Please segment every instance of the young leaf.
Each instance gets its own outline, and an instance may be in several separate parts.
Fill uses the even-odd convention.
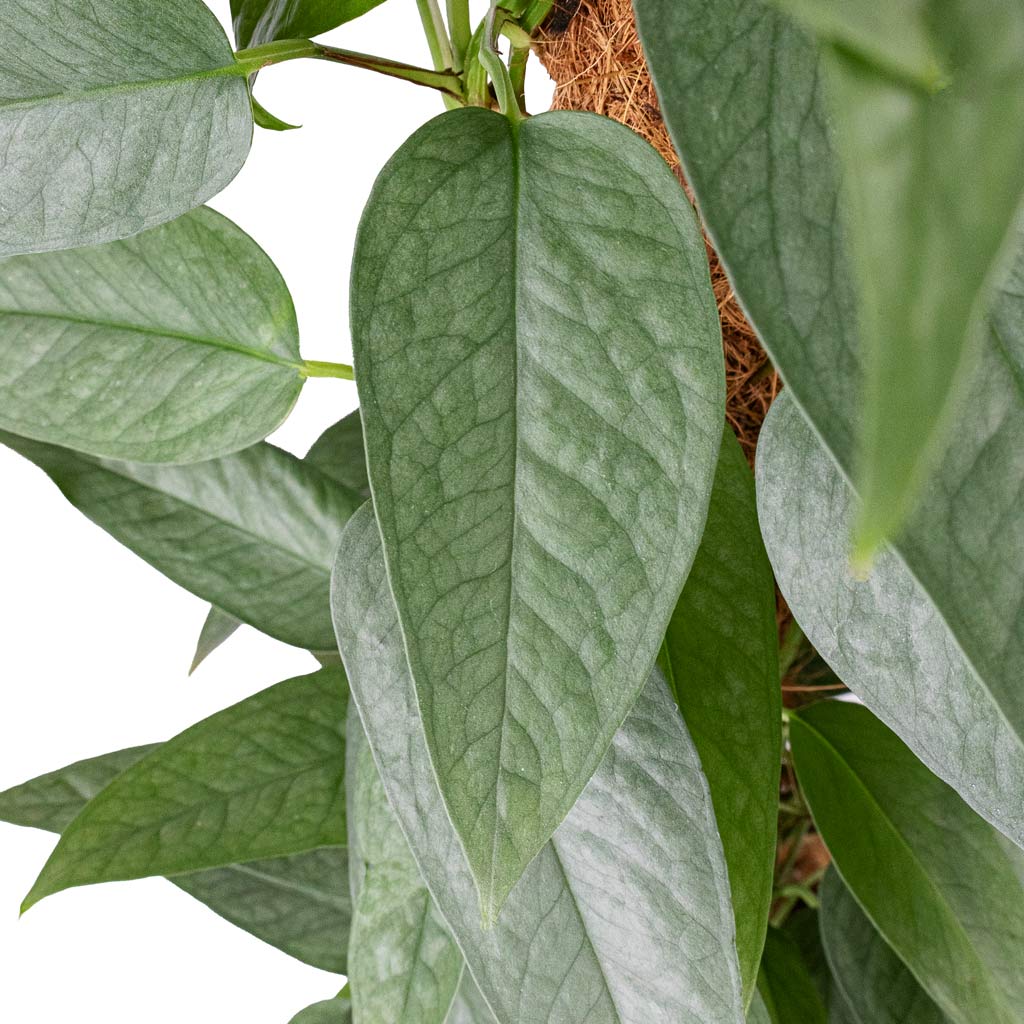
[[[846,1003],[853,1024],[947,1024],[948,1020],[928,997],[905,965],[881,937],[845,886],[836,871],[829,870],[821,887],[821,932],[837,996]]]
[[[309,38],[326,32],[360,16],[382,3],[384,0],[231,0],[231,11],[235,35],[239,48],[253,47],[279,39]]]
[[[368,504],[352,518],[339,543],[338,586],[332,588],[332,605],[353,692],[385,789],[427,884],[463,952],[472,974],[500,1024],[529,1020],[557,1020],[562,1024],[622,1024],[642,1020],[657,1024],[740,1024],[743,1007],[726,870],[707,788],[696,753],[663,681],[656,672],[571,812],[513,890],[494,926],[481,928],[475,885],[432,773],[373,512]]]
[[[362,220],[355,255],[352,299],[355,360],[374,503],[431,757],[448,810],[468,855],[486,920],[493,920],[509,891],[574,803],[647,679],[703,529],[721,434],[723,379],[720,333],[702,239],[685,194],[652,147],[609,119],[565,111],[530,118],[519,126],[488,110],[449,111],[414,134],[382,172]]]
[[[759,439],[757,477],[760,522],[779,585],[797,619],[818,652],[854,693],[907,743],[914,753],[979,813],[1024,848],[1024,739],[1007,722],[986,678],[974,670],[958,646],[942,614],[895,552],[880,554],[869,579],[858,582],[848,570],[848,536],[854,509],[853,494],[786,392],[773,405]]]
[[[445,1024],[463,973],[464,959],[424,883],[407,842],[389,804],[357,714],[348,723],[346,787],[349,846],[354,907],[350,944],[349,980],[352,986],[354,1013],[358,1021],[378,1021],[393,1024]]]
[[[351,1024],[352,1018],[352,1004],[350,999],[338,997],[334,999],[321,1001],[303,1010],[291,1020],[290,1024]]]
[[[211,606],[201,629],[192,663],[189,670],[190,675],[195,672],[202,662],[236,632],[242,624],[240,620],[216,607]]]
[[[205,207],[136,237],[89,249],[15,257],[0,263],[0,428],[97,455],[146,462],[192,462],[232,452],[264,438],[287,416],[303,384],[296,318],[290,295],[275,266],[253,240],[222,216]]]
[[[850,265],[838,219],[840,201],[837,172],[816,49],[803,33],[758,0],[635,0],[641,31],[664,111],[707,225],[744,307],[785,380],[788,391],[849,478],[855,467],[854,439],[862,381]],[[1024,261],[1024,235],[1017,235],[1017,263],[990,307],[990,326],[976,372],[964,381],[966,393],[944,457],[896,547],[993,693],[1016,731],[1024,734],[1024,695],[1017,668],[1024,660],[1024,521],[1018,513],[1024,475]],[[968,158],[985,164],[976,150]]]
[[[755,987],[771,901],[777,832],[779,775],[781,763],[781,708],[774,581],[758,528],[753,478],[737,440],[728,427],[723,438],[705,530],[691,570],[670,622],[659,661],[682,713],[708,781],[728,867],[737,931],[737,950],[747,1000]]]
[[[795,943],[776,928],[768,928],[758,987],[772,1024],[827,1024],[826,1009]]]
[[[356,409],[323,432],[307,453],[304,460],[363,497],[370,497],[370,490],[364,447],[364,442],[360,412]]]
[[[220,459],[183,467],[141,465],[100,460],[11,435],[0,435],[1,441],[44,469],[75,507],[172,580],[239,619],[284,642],[312,650],[334,650],[335,643],[328,604],[330,570],[340,529],[358,503],[358,497],[295,457],[266,443]]]
[[[323,970],[345,973],[347,944],[351,917],[347,849],[337,845],[288,856],[178,875],[169,880],[227,920],[290,955]],[[126,769],[157,749],[157,744],[115,752],[76,763],[0,793],[0,820],[61,833],[80,812],[85,804]]]
[[[159,875],[173,875],[344,843],[344,726],[348,696],[343,672],[335,667],[280,683],[190,728],[120,774],[89,803],[67,828],[24,903],[25,910],[43,898],[73,886]]]
[[[1024,1003],[1024,975],[1019,970],[1024,941],[1024,853],[1004,841],[949,788],[914,757],[907,747],[863,706],[827,700],[791,716],[790,740],[801,787],[841,876],[879,931],[950,1020],[962,1024],[1019,1024]]]
[[[199,0],[64,0],[57,6],[32,0],[6,0],[0,10],[0,192],[0,256],[75,247],[122,238],[170,220],[205,202],[228,184],[245,161],[251,143],[252,121],[247,83],[215,15]]]

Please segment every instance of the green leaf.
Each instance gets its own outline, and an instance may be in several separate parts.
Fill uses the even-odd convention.
[[[290,1024],[351,1024],[352,1016],[352,1004],[349,999],[340,997],[316,1003],[302,1011],[291,1020]]]
[[[175,876],[171,881],[227,920],[290,955],[323,970],[344,973],[351,912],[346,848],[338,845],[287,856]],[[158,748],[158,744],[124,750],[81,761],[0,793],[0,820],[61,833],[89,801],[122,772]]]
[[[849,1006],[853,1024],[947,1024],[947,1019],[925,993],[911,973],[878,933],[834,870],[829,870],[821,887],[821,925],[822,937],[838,996]]]
[[[1024,976],[1019,969],[1024,948],[1024,853],[1006,842],[965,804],[955,792],[918,761],[904,744],[863,706],[827,700],[790,717],[790,741],[799,779],[819,830],[844,881],[880,932],[950,1020],[964,1024],[1007,1024],[1024,1020]]]
[[[323,432],[307,453],[304,460],[365,498],[371,496],[367,471],[360,411],[356,409]]]
[[[189,670],[190,675],[195,672],[202,662],[236,632],[242,624],[240,620],[214,606],[211,606],[201,629],[192,663]]]
[[[361,1021],[394,1024],[445,1024],[463,973],[464,959],[425,884],[389,802],[357,715],[351,716],[348,726],[347,815],[354,910],[350,943],[349,979],[352,986],[354,1015]]]
[[[483,994],[500,1024],[529,1020],[557,1020],[561,1024],[621,1024],[641,1020],[659,1024],[739,1024],[744,1017],[726,869],[707,788],[696,753],[664,683],[656,673],[570,813],[513,890],[494,926],[481,927],[474,881],[432,774],[372,509],[367,504],[350,521],[339,544],[338,585],[332,589],[332,603],[352,690],[389,798],[427,884],[452,931]]]
[[[288,415],[304,383],[293,300],[274,265],[254,241],[224,217],[205,207],[136,237],[88,249],[16,257],[0,262],[0,428],[97,455],[148,462],[192,462],[232,452],[264,438]]]
[[[431,756],[446,804],[477,880],[484,918],[493,921],[508,892],[572,806],[647,679],[703,529],[721,434],[724,389],[720,333],[702,239],[686,196],[654,150],[627,129],[604,118],[561,111],[517,124],[475,107],[448,112],[415,133],[382,172],[362,220],[355,255],[352,301],[353,343],[374,503]]]
[[[67,827],[22,907],[24,911],[43,898],[73,886],[189,872],[345,843],[344,779],[344,728],[347,698],[344,673],[335,667],[280,683],[191,727],[112,780]]]
[[[470,973],[467,969],[463,974],[462,981],[445,1024],[495,1024],[495,1018]]]
[[[759,991],[755,990],[753,996],[746,1018],[747,1024],[773,1024],[771,1016]]]
[[[772,1024],[827,1024],[826,1009],[795,943],[777,928],[768,928],[758,987]]]
[[[849,478],[855,467],[855,433],[863,384],[856,335],[857,316],[846,246],[838,221],[840,195],[816,48],[802,32],[757,0],[636,0],[641,32],[669,124],[708,227],[738,295],[785,380],[788,391]],[[1024,653],[1024,521],[1018,513],[1024,478],[1024,248],[1019,234],[1016,265],[991,304],[988,331],[976,371],[963,381],[966,392],[941,465],[927,486],[915,514],[895,545],[1017,732],[1024,736],[1024,695],[1019,676]],[[977,150],[955,154],[984,164]],[[993,132],[1006,130],[999,120],[990,123]],[[997,23],[1007,4],[996,3]]]
[[[0,255],[70,248],[122,238],[170,220],[205,202],[229,183],[245,161],[251,143],[252,121],[247,81],[216,18],[200,0],[62,0],[58,8],[35,0],[8,0],[0,10],[0,170]]]
[[[703,539],[668,627],[660,661],[701,760],[708,781],[727,862],[737,930],[737,949],[747,1000],[755,987],[771,902],[777,833],[779,775],[781,763],[781,704],[774,580],[758,528],[753,477],[737,440],[727,426],[724,435]]]
[[[855,506],[852,492],[786,393],[773,404],[759,439],[757,480],[760,522],[779,585],[796,618],[818,652],[852,691],[911,747],[915,754],[980,814],[1024,848],[1024,744],[1019,733],[1010,728],[990,690],[962,653],[938,609],[897,554],[887,551],[878,557],[870,578],[860,582],[849,573],[847,543]]]
[[[342,526],[358,503],[358,497],[295,457],[266,443],[220,459],[183,467],[141,465],[100,460],[11,435],[0,435],[0,441],[43,468],[73,505],[126,546],[177,583],[243,621],[284,642],[312,650],[335,650],[329,607],[329,581],[335,546]]]
[[[324,33],[358,17],[378,6],[384,0],[231,0],[231,11],[238,48],[249,48],[279,39],[308,38]]]
[[[302,126],[289,123],[281,119],[262,106],[255,98],[251,97],[252,112],[255,124],[266,130],[281,132],[295,130]]]

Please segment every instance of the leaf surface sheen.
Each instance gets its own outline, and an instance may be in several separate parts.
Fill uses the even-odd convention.
[[[384,0],[231,0],[231,11],[235,35],[239,48],[253,47],[279,39],[309,38],[331,30],[366,13],[381,4]]]
[[[130,239],[73,251],[17,256],[0,262],[0,428],[95,455],[144,462],[189,463],[230,453],[263,439],[285,419],[303,387],[297,323],[291,296],[276,267],[254,241],[223,216],[204,207]]]
[[[5,0],[0,9],[0,37],[5,41],[0,59],[0,256],[72,248],[126,237],[172,219],[202,204],[229,183],[246,160],[253,133],[248,88],[215,15],[199,0],[73,0]]]
[[[856,476],[855,436],[864,377],[848,243],[840,221],[839,163],[834,149],[819,58],[813,42],[788,19],[758,0],[635,0],[640,29],[665,114],[708,229],[742,304],[796,402],[849,480]],[[1024,484],[1024,239],[1020,232],[1013,243],[1015,259],[989,304],[988,324],[975,371],[962,379],[964,396],[942,460],[923,491],[917,509],[894,543],[1016,733],[1024,737],[1024,695],[1017,671],[1024,659],[1024,519],[1018,514]],[[975,150],[958,155],[983,166]],[[999,131],[998,117],[985,127]]]
[[[791,718],[790,735],[794,759],[803,792],[840,875],[870,919],[944,1013],[957,1024],[1020,1024],[1024,1010],[1024,975],[1020,970],[1020,950],[1024,948],[1024,852],[1006,841],[962,801],[955,791],[930,772],[895,735],[861,705],[826,700]]]
[[[25,909],[49,895],[77,885],[184,873],[345,843],[344,780],[344,729],[347,701],[344,673],[335,667],[285,681],[208,718],[164,744],[111,781],[66,828],[25,902]]]
[[[855,505],[852,492],[789,397],[783,393],[768,415],[759,441],[757,481],[760,522],[781,591],[812,644],[839,677],[883,721],[900,735],[916,755],[979,813],[1020,846],[1024,848],[1024,743],[1007,723],[991,695],[958,646],[940,612],[895,551],[881,553],[868,580],[857,581],[849,571],[847,539]]]
[[[728,868],[737,932],[737,949],[747,1000],[756,983],[772,896],[778,813],[778,790],[782,748],[778,650],[774,580],[758,527],[753,478],[737,439],[726,426],[711,498],[707,522],[695,560],[671,619],[659,659],[701,761],[709,785]]]
[[[340,542],[338,568],[345,581],[331,592],[335,621],[352,688],[387,794],[429,887],[499,1024],[555,1020],[563,1024],[736,1024],[744,1017],[727,876],[709,795],[695,752],[663,682],[655,675],[607,753],[605,761],[554,836],[528,868],[491,929],[481,928],[474,881],[432,775],[372,509],[366,504],[349,523]]]
[[[358,233],[352,292],[353,341],[371,487],[431,757],[448,808],[478,883],[483,917],[492,921],[511,888],[575,802],[647,678],[703,529],[721,434],[724,390],[720,333],[701,235],[684,193],[653,149],[622,126],[591,115],[561,112],[532,117],[518,127],[491,111],[464,109],[442,115],[411,136],[379,177]]]
[[[155,466],[96,459],[57,447],[5,434],[0,441],[45,470],[73,505],[127,547],[183,587],[276,639],[313,651],[336,649],[329,609],[330,573],[339,531],[360,502],[358,496],[285,451],[264,442],[224,458],[186,466]]]

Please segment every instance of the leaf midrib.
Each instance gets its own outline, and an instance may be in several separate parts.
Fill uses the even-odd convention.
[[[133,333],[156,338],[171,339],[213,348],[294,370],[301,379],[303,373],[303,364],[287,360],[270,351],[253,348],[224,338],[194,334],[183,331],[64,313],[52,313],[4,308],[0,308],[0,318],[9,316],[43,320],[104,329],[114,332]]]
[[[256,879],[269,885],[307,896],[315,901],[343,911],[347,909],[347,904],[342,900],[334,898],[327,892],[270,874],[252,867],[252,863],[243,862],[230,865],[221,869],[201,869],[205,870],[224,870],[233,871]],[[332,849],[333,847],[324,846],[315,849]],[[299,851],[299,854],[315,852],[311,851]],[[344,849],[342,845],[338,844],[337,848]]]

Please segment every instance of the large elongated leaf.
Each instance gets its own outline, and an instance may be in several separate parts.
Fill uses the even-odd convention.
[[[431,757],[447,805],[477,881],[485,918],[492,921],[509,890],[573,804],[645,682],[701,536],[721,434],[723,389],[720,335],[702,241],[684,193],[652,148],[608,119],[563,112],[531,118],[518,127],[493,112],[466,108],[443,115],[413,135],[382,172],[360,226],[353,277],[353,339],[371,486]]]
[[[863,385],[856,333],[857,316],[846,245],[839,222],[838,177],[815,46],[802,32],[759,0],[635,0],[642,36],[666,115],[708,227],[742,301],[793,397],[849,478],[854,470],[854,432]],[[1018,512],[1024,479],[1024,248],[1020,235],[1016,265],[994,299],[979,365],[971,378],[945,455],[897,547],[1019,736],[1024,734],[1024,693],[1017,668],[1024,660],[1024,523]]]
[[[230,922],[296,958],[324,970],[344,973],[351,915],[346,847],[325,847],[298,854],[175,876],[171,881]],[[89,801],[122,772],[158,748],[158,744],[132,748],[81,761],[0,793],[0,820],[61,833]]]
[[[925,993],[908,969],[875,929],[835,871],[828,871],[821,890],[821,933],[837,996],[845,1002],[855,1024],[947,1024],[947,1019]]]
[[[826,1009],[795,943],[778,929],[769,928],[766,938],[764,956],[758,981],[758,988],[772,1024],[827,1024]]]
[[[854,509],[854,495],[791,400],[783,393],[768,415],[758,445],[758,498],[760,522],[781,590],[813,645],[843,681],[940,777],[951,784],[976,811],[1024,847],[1024,744],[1007,723],[994,700],[958,646],[940,612],[895,552],[881,554],[869,579],[858,582],[848,570],[848,535]]]
[[[390,594],[377,525],[368,504],[351,520],[339,544],[338,585],[331,597],[353,693],[389,798],[429,888],[450,927],[483,994],[500,1024],[555,1020],[563,1024],[738,1024],[744,1017],[726,870],[707,788],[696,753],[664,684],[657,673],[609,748],[604,761],[570,813],[513,890],[494,926],[482,929],[474,882],[432,774],[396,613]]]
[[[0,64],[0,256],[82,246],[128,236],[186,213],[223,189],[242,166],[251,144],[252,122],[247,84],[218,21],[201,0],[63,0],[59,5],[42,0],[6,0],[0,7],[0,36],[4,41]]]
[[[350,948],[349,980],[352,987],[354,1015],[358,1021],[397,1024],[444,1024],[459,987],[464,965],[463,957],[425,884],[389,802],[357,715],[352,715],[348,727],[347,813],[354,902]]]
[[[280,683],[201,722],[166,743],[112,780],[68,826],[24,903],[26,909],[44,897],[76,885],[195,871],[345,843],[344,730],[348,692],[342,670],[331,668]]]
[[[291,455],[266,443],[220,459],[183,467],[138,465],[98,459],[10,435],[0,435],[0,440],[44,469],[75,507],[171,579],[243,621],[284,642],[314,650],[334,650],[335,644],[329,609],[329,578],[337,536],[360,499],[342,486]]]
[[[298,397],[303,381],[294,308],[284,281],[265,253],[230,221],[210,209],[201,209],[131,239],[80,250],[15,257],[0,263],[0,428],[101,456],[148,462],[191,462],[232,452],[262,439],[281,423]]]
[[[251,47],[278,39],[308,38],[326,32],[367,12],[380,4],[384,0],[231,0],[231,10],[236,40],[240,48]]]
[[[778,785],[781,760],[781,710],[774,580],[758,528],[753,478],[742,451],[730,429],[725,430],[705,530],[687,582],[671,618],[660,659],[707,776],[727,863],[737,930],[737,949],[747,999],[756,982],[771,901],[777,832]]]
[[[880,932],[950,1020],[966,1024],[1008,1024],[1024,1020],[1024,976],[1019,969],[1024,953],[1024,853],[1007,843],[948,786],[929,771],[892,732],[862,706],[834,701],[819,703],[792,718],[790,732],[793,754],[804,795],[842,878]]]

